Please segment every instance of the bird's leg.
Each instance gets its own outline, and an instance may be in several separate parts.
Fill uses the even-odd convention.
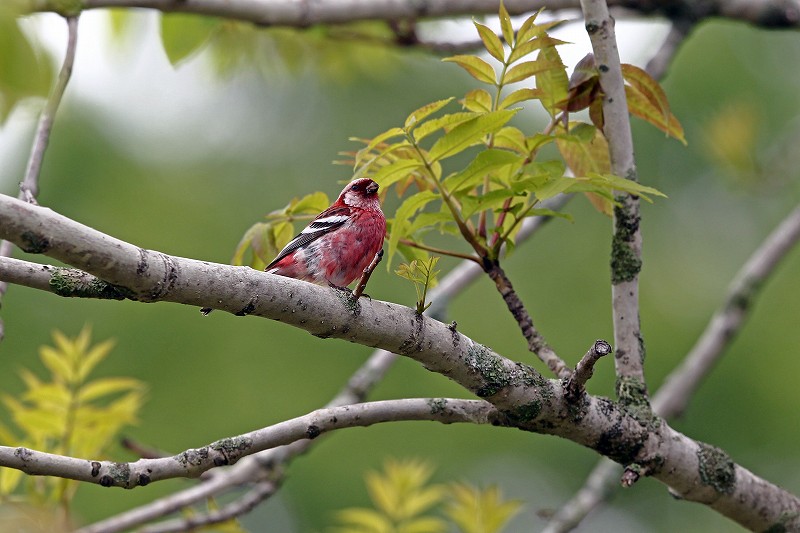
[[[358,299],[363,293],[364,289],[365,289],[371,274],[380,262],[383,256],[383,251],[381,248],[375,256],[369,265],[365,268],[357,286],[355,290],[352,294],[352,299]]]

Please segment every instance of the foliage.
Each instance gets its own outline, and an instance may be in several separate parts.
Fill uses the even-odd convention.
[[[433,471],[429,464],[416,460],[401,460],[387,459],[382,473],[371,471],[365,476],[370,496],[375,508],[349,508],[340,511],[335,515],[338,523],[331,531],[337,533],[440,533],[448,530],[448,521],[429,513],[438,507],[462,533],[498,533],[520,509],[520,503],[516,501],[504,501],[498,488],[493,486],[483,490],[465,483],[456,483],[449,485],[428,484]]]
[[[385,189],[394,186],[402,196],[413,184],[419,191],[406,196],[392,220],[388,246],[389,260],[398,250],[410,260],[419,259],[419,253],[407,254],[410,246],[427,252],[434,248],[424,241],[433,227],[444,233],[459,234],[476,254],[471,257],[481,264],[497,260],[502,246],[513,248],[515,236],[526,216],[556,214],[536,207],[543,201],[560,193],[583,192],[607,214],[615,191],[627,192],[649,200],[649,195],[664,195],[651,188],[611,175],[602,132],[593,125],[568,122],[568,114],[576,97],[588,105],[598,101],[596,84],[593,98],[572,90],[556,46],[564,43],[546,33],[555,23],[536,24],[537,13],[524,21],[515,34],[507,12],[501,5],[500,20],[506,46],[487,26],[474,22],[485,49],[499,65],[497,69],[478,55],[460,55],[444,59],[461,67],[477,81],[490,87],[471,90],[460,101],[463,110],[445,113],[453,98],[432,102],[410,113],[402,126],[389,129],[372,139],[354,139],[366,145],[352,156],[356,177],[371,177]],[[537,99],[552,119],[542,133],[527,135],[511,123],[519,108],[513,106]],[[646,74],[636,70],[632,86],[663,107],[665,102]],[[554,142],[576,175],[566,176],[564,161],[540,160],[540,149]],[[535,79],[536,87],[510,90],[510,85]],[[465,257],[460,251],[435,249],[437,253]]]
[[[34,48],[24,36],[14,16],[15,14],[12,6],[4,5],[0,7],[0,124],[3,124],[17,102],[29,97],[37,96],[41,97],[46,96],[51,85],[53,76],[47,57],[42,50]]]
[[[421,315],[432,303],[426,303],[427,290],[436,286],[436,277],[440,271],[435,268],[439,258],[434,256],[426,260],[413,260],[409,263],[402,263],[396,271],[398,275],[409,280],[414,284],[417,296],[416,307],[416,312]]]
[[[357,152],[345,153],[354,168],[354,178],[370,177],[380,184],[384,195],[391,186],[404,198],[389,222],[387,269],[398,250],[408,260],[395,273],[416,283],[418,313],[426,309],[425,294],[432,278],[429,252],[471,259],[482,265],[498,260],[502,248],[512,252],[523,219],[538,215],[567,217],[538,206],[541,202],[561,193],[584,193],[600,212],[611,215],[615,191],[634,194],[650,202],[650,195],[664,196],[657,190],[611,174],[607,143],[602,132],[602,96],[598,72],[590,55],[582,61],[570,81],[556,47],[564,43],[546,33],[556,22],[536,23],[538,13],[526,19],[515,33],[506,9],[501,4],[500,19],[504,42],[492,30],[478,22],[473,22],[487,53],[498,65],[497,69],[478,55],[459,55],[443,59],[461,66],[473,79],[489,87],[470,90],[460,101],[462,110],[447,112],[455,98],[445,98],[425,105],[410,113],[402,126],[394,127],[370,139],[353,139],[365,146]],[[313,193],[268,216],[268,221],[258,223],[247,230],[234,255],[233,264],[245,264],[245,253],[252,251],[251,267],[263,268],[294,235],[293,220],[309,218],[327,206],[320,193]],[[631,111],[683,141],[682,128],[670,111],[662,88],[642,70],[627,64],[624,70],[629,86]],[[511,123],[522,103],[537,100],[552,119],[546,129],[528,135]],[[430,245],[431,229],[441,234],[459,235],[471,247],[470,253]],[[553,143],[564,160],[541,160],[540,149]],[[594,125],[569,120],[569,113],[588,108]],[[518,87],[534,78],[536,87]],[[568,166],[575,176],[565,174]]]
[[[499,533],[510,519],[520,511],[522,503],[516,500],[504,501],[500,489],[494,485],[482,490],[465,483],[454,483],[450,487],[451,500],[445,508],[445,512],[463,533]]]
[[[58,331],[53,332],[54,346],[42,346],[39,353],[41,361],[49,373],[49,380],[42,380],[26,368],[19,371],[27,389],[17,398],[5,393],[1,399],[22,436],[0,423],[0,440],[4,445],[30,447],[37,450],[76,457],[101,458],[108,446],[123,427],[134,423],[144,400],[145,385],[136,379],[123,377],[107,377],[90,380],[89,376],[100,362],[108,356],[114,344],[110,339],[91,346],[91,329],[87,326],[73,339]],[[50,477],[46,478],[27,478],[27,501],[48,505],[56,502],[66,511],[78,485],[76,481]],[[9,498],[19,486],[23,475],[20,470],[4,469],[0,472],[0,495]]]

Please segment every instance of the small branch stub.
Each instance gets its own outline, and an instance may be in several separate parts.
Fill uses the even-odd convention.
[[[564,388],[568,401],[576,401],[585,391],[585,383],[592,377],[594,366],[599,359],[613,351],[612,346],[607,342],[603,340],[597,340],[576,366],[575,371],[566,382]]]

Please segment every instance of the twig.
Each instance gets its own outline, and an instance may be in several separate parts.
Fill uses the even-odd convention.
[[[565,392],[566,396],[569,401],[575,401],[585,393],[585,384],[592,376],[595,363],[602,357],[612,352],[612,348],[610,344],[603,340],[597,340],[579,362],[576,366],[575,370],[565,383]]]
[[[379,250],[369,265],[365,268],[357,286],[351,295],[354,300],[360,297],[365,289],[373,271],[380,262],[383,256],[383,250]]]
[[[280,487],[278,483],[272,480],[262,480],[257,483],[241,497],[219,509],[174,519],[140,529],[140,533],[168,533],[190,531],[231,520],[248,513],[263,501],[275,494]]]
[[[45,151],[47,147],[55,116],[72,73],[77,45],[77,38],[78,16],[71,16],[66,18],[68,33],[67,46],[63,63],[55,85],[40,116],[29,158],[25,175],[20,185],[19,199],[37,205],[37,198],[39,191],[39,174]],[[13,249],[13,244],[6,240],[0,240],[0,257],[10,257]],[[0,301],[9,287],[5,281],[0,281]],[[0,341],[4,336],[4,323],[0,318]]]
[[[121,447],[130,451],[140,458],[151,459],[171,456],[172,454],[157,449],[140,443],[130,438],[124,437],[120,442]]]
[[[504,271],[496,261],[484,266],[484,270],[494,282],[497,289],[512,315],[517,322],[530,351],[539,357],[558,378],[567,378],[572,372],[568,365],[563,361],[549,345],[534,325],[531,317]]]
[[[680,365],[671,372],[653,399],[653,410],[665,418],[680,416],[685,410],[694,393],[741,329],[750,313],[755,299],[767,278],[772,274],[779,263],[800,241],[800,206],[798,206],[776,227],[746,262],[731,283],[724,303],[715,313],[703,333]]]
[[[575,528],[590,512],[607,499],[616,490],[621,469],[620,465],[607,458],[601,458],[587,478],[583,485],[566,504],[562,505],[541,533],[565,533]]]
[[[447,250],[430,246],[407,239],[400,239],[401,244],[430,252],[435,254],[458,258],[474,262],[479,265],[481,264],[480,260],[475,256],[468,254]]]
[[[68,39],[64,60],[55,85],[47,101],[39,121],[24,180],[20,186],[23,199],[34,204],[38,195],[38,183],[40,171],[45,152],[48,145],[51,132],[55,117],[73,70],[77,44],[78,15],[67,17]]]
[[[661,46],[654,56],[649,60],[645,68],[649,75],[658,80],[664,77],[676,54],[681,45],[694,27],[694,23],[689,20],[676,19],[671,26],[669,32]]]
[[[611,275],[612,279],[612,310],[614,330],[614,343],[616,351],[615,363],[618,380],[618,394],[627,381],[636,381],[636,389],[646,396],[643,363],[644,349],[640,329],[638,293],[638,276],[641,266],[641,234],[639,228],[640,219],[638,198],[628,194],[616,194],[618,204],[614,210],[614,233],[612,243]],[[628,110],[614,28],[614,22],[609,13],[605,0],[581,0],[586,26],[598,67],[600,83],[604,94],[603,100],[604,134],[608,142],[612,173],[633,181],[637,180]]]

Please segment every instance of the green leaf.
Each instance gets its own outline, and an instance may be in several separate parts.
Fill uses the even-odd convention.
[[[441,109],[453,100],[453,97],[433,102],[419,108],[410,114],[408,116],[405,122],[405,128],[410,131],[413,128],[419,125],[425,118]]]
[[[451,485],[452,500],[445,510],[446,514],[455,522],[464,533],[497,533],[501,531],[512,517],[520,511],[522,506],[521,502],[514,500],[505,501],[499,489],[495,485],[483,490],[463,483]]]
[[[44,364],[51,373],[54,379],[59,379],[66,383],[71,383],[75,376],[73,369],[68,363],[67,360],[62,353],[48,346],[42,346],[40,349],[40,358]]]
[[[461,112],[444,115],[427,121],[420,125],[413,133],[414,139],[418,143],[431,134],[441,129],[447,131],[475,117],[475,112],[470,111],[468,112]]]
[[[626,192],[630,194],[638,196],[652,204],[652,200],[648,195],[663,197],[667,197],[664,193],[652,187],[646,186],[634,181],[610,174],[604,174],[602,175],[593,173],[588,176],[591,184],[601,184],[616,191]]]
[[[81,359],[78,366],[78,381],[82,383],[91,372],[110,352],[116,343],[113,339],[110,339],[93,346]]]
[[[33,48],[20,29],[14,17],[9,14],[0,13],[0,124],[3,123],[17,102],[26,98],[34,96],[46,96],[50,90],[52,79],[52,72],[44,52]]]
[[[127,391],[136,390],[143,388],[142,382],[133,378],[115,377],[113,378],[103,378],[95,380],[83,386],[78,393],[78,399],[81,403],[90,402],[99,398],[113,394]]]
[[[518,64],[507,71],[503,81],[507,84],[514,83],[524,80],[545,71],[551,70],[555,70],[563,72],[564,66],[561,62],[541,60],[529,61]]]
[[[569,81],[562,61],[555,47],[545,47],[539,52],[538,61],[545,61],[551,64],[558,64],[560,68],[551,68],[545,69],[536,74],[536,86],[542,93],[539,100],[552,118],[560,111],[560,106],[567,98]]]
[[[484,60],[478,57],[469,55],[459,55],[442,59],[446,62],[453,62],[459,65],[478,81],[492,85],[496,85],[496,74],[492,66]]]
[[[316,215],[328,207],[331,203],[327,195],[324,192],[318,191],[304,196],[299,199],[294,199],[287,210],[288,213],[293,214],[312,214]]]
[[[494,136],[494,146],[498,148],[505,148],[526,156],[530,153],[526,146],[526,139],[522,131],[514,127],[508,126],[500,129]]]
[[[421,162],[417,160],[400,159],[390,164],[383,167],[371,177],[378,183],[381,188],[387,188],[393,184],[407,177],[411,174],[424,166]]]
[[[517,43],[525,43],[543,32],[535,24],[536,19],[541,12],[543,8],[542,8],[523,22],[517,32]]]
[[[341,510],[336,512],[336,519],[348,528],[342,529],[342,533],[346,532],[351,533],[386,533],[392,531],[392,524],[390,520],[381,513],[371,509],[357,508],[350,508]]]
[[[496,189],[480,196],[467,196],[461,197],[462,203],[462,215],[465,219],[481,211],[493,209],[502,206],[505,200],[516,195],[515,191],[511,189]]]
[[[505,109],[517,103],[528,100],[539,99],[543,93],[538,89],[523,88],[515,91],[506,96],[499,105],[499,109]]]
[[[662,110],[655,105],[642,93],[630,85],[626,85],[625,90],[628,108],[631,114],[648,122],[655,126],[666,134],[675,138],[685,145],[687,144],[682,127],[675,116],[671,112],[667,111],[666,117]]]
[[[570,43],[546,35],[542,35],[531,40],[518,44],[509,56],[509,63],[515,62],[530,54],[535,51],[548,46],[555,46]]]
[[[160,24],[162,45],[171,65],[176,66],[203,48],[219,27],[221,23],[219,19],[200,16],[195,14],[170,13],[172,14],[162,14]]]
[[[483,182],[486,175],[493,171],[506,166],[518,164],[522,162],[522,156],[509,151],[497,149],[488,149],[479,153],[465,169],[446,178],[443,183],[445,187],[453,193],[463,190],[471,190]]]
[[[356,165],[360,162],[363,157],[363,155],[368,154],[380,144],[389,139],[398,137],[405,136],[405,132],[402,128],[394,127],[378,135],[369,142],[366,147],[360,150],[356,158]],[[350,138],[351,141],[359,139],[354,138]]]
[[[499,17],[502,31],[505,41],[510,45],[512,45],[514,41],[514,33],[513,28],[509,14],[501,0],[499,11]],[[502,57],[500,60],[502,61]]]
[[[131,25],[134,13],[134,11],[130,9],[113,8],[106,10],[109,16],[109,24],[111,31],[111,38],[118,43],[120,43]]]
[[[517,111],[514,110],[500,110],[478,116],[459,125],[436,141],[429,152],[429,157],[431,161],[442,159],[456,154],[475,144],[482,142],[484,136],[497,131],[509,121]]]
[[[478,31],[480,37],[484,44],[484,46],[491,56],[501,62],[504,62],[504,51],[502,43],[498,36],[488,27],[473,20],[473,22]],[[510,43],[512,41],[506,41]]]
[[[683,129],[675,116],[671,113],[666,94],[658,82],[642,69],[630,64],[621,64],[623,78],[629,84],[626,88],[626,96],[630,112],[654,125],[669,135],[686,144]]]
[[[387,263],[390,264],[395,253],[400,239],[405,238],[411,225],[411,218],[420,210],[432,201],[440,198],[438,193],[426,190],[415,194],[404,200],[397,210],[394,218],[389,237],[388,259]]]
[[[479,113],[486,113],[492,111],[492,98],[488,91],[481,89],[477,89],[467,92],[462,102],[465,108],[471,111]]]

